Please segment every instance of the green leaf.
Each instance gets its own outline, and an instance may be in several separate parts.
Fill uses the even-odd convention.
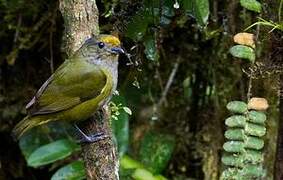
[[[206,25],[209,17],[209,0],[194,0],[195,5],[194,7],[195,11],[194,12],[196,19],[198,23],[198,24],[202,25]]]
[[[148,7],[152,7],[159,8],[160,6],[160,0],[144,0],[144,6],[150,8]],[[171,7],[173,8],[174,1],[170,0],[163,0],[162,5],[166,7]]]
[[[133,159],[126,155],[122,155],[124,156],[120,159],[120,164],[122,168],[126,169],[130,169],[143,168],[143,165],[139,162]]]
[[[251,164],[247,165],[246,164],[245,168],[242,169],[241,173],[242,177],[244,176],[248,178],[246,179],[257,179],[256,177],[260,177],[264,175],[265,170],[263,168],[261,164],[255,164],[257,165]],[[259,179],[261,178],[257,178]],[[250,178],[251,177],[253,178]]]
[[[261,11],[261,3],[257,2],[259,1],[253,0],[240,0],[240,2],[241,6],[249,10],[260,13]]]
[[[122,180],[133,180],[133,178],[131,176],[135,170],[136,169],[128,169],[120,168],[119,171],[119,178]]]
[[[138,12],[133,18],[131,22],[127,25],[127,29],[126,36],[132,39],[132,40],[139,41],[143,38],[146,33],[148,26],[153,23],[154,20],[152,12],[148,9],[144,9],[144,10]]]
[[[220,179],[226,180],[227,179],[232,179],[236,177],[239,177],[240,180],[241,175],[239,171],[240,171],[238,168],[230,167],[226,169],[222,172]]]
[[[232,167],[228,168],[225,170],[223,172],[220,179],[243,179],[244,176],[244,179],[262,179],[262,177],[265,173],[265,171],[262,166],[261,164],[247,164],[249,165],[245,165],[245,167],[241,169],[239,168],[234,168]]]
[[[57,170],[53,176],[52,175],[51,180],[78,180],[85,179],[85,171],[84,166],[82,161],[75,161]]]
[[[246,111],[247,113],[248,108],[247,104],[245,102],[241,101],[232,101],[228,103],[226,107],[230,112],[244,114]]]
[[[261,124],[265,125],[264,124],[267,118],[264,112],[257,111],[251,110],[253,111],[249,111],[248,114],[248,121],[255,123]]]
[[[68,131],[70,132],[72,129],[69,123],[59,122],[52,122],[45,125],[39,126],[32,129],[25,134],[20,138],[19,144],[20,148],[26,159],[28,159],[28,158],[33,151],[43,145],[53,142],[54,139],[61,139],[66,137]]]
[[[249,162],[253,164],[254,164],[258,163],[263,162],[263,152],[255,150],[247,149],[246,148],[245,153],[243,156],[244,156],[244,162]]]
[[[135,41],[142,41],[144,37],[148,34],[152,34],[154,32],[150,32],[150,27],[163,26],[169,25],[171,23],[171,19],[175,14],[174,10],[173,5],[174,2],[170,0],[166,0],[162,2],[162,11],[160,11],[160,2],[159,0],[155,0],[151,1],[147,0],[143,2],[144,9],[143,7],[140,11],[137,12],[137,13],[127,25],[127,29],[126,36],[130,38]]]
[[[223,149],[227,152],[232,152],[234,153],[243,152],[243,151],[245,147],[245,145],[243,141],[228,141],[223,144]]]
[[[228,166],[230,166],[243,167],[246,163],[250,163],[254,164],[261,163],[263,160],[263,153],[259,151],[255,150],[246,149],[244,154],[228,154],[228,153],[223,155],[221,159],[222,163]]]
[[[259,151],[247,149],[246,148],[245,153],[241,154],[235,154],[227,153],[223,155],[221,159],[222,163],[226,165],[226,166],[230,166],[243,167],[245,164],[250,163],[254,164],[261,163],[263,160],[263,153]]]
[[[136,180],[167,180],[166,178],[160,175],[158,175],[154,176],[151,172],[145,169],[137,169],[133,172],[132,177]]]
[[[253,149],[256,150],[260,150],[262,149],[264,145],[264,141],[261,139],[257,137],[249,136],[247,136],[245,140],[245,148]]]
[[[172,153],[174,149],[175,142],[173,137],[167,134],[159,134],[151,132],[147,133],[142,141],[141,146],[139,153],[139,159],[145,166],[148,169],[155,174],[157,174],[161,172],[166,168],[167,164],[171,157]]]
[[[184,96],[187,100],[190,100],[192,95],[192,87],[191,82],[191,78],[190,76],[186,78],[183,82]]]
[[[189,13],[193,13],[194,1],[192,0],[182,0],[180,3],[182,8]]]
[[[131,109],[127,107],[123,107],[123,109],[127,114],[132,115],[132,113]]]
[[[43,134],[42,128],[45,128],[42,126],[38,127],[36,127],[32,129],[22,136],[19,141],[19,145],[21,150],[24,155],[26,160],[28,159],[28,158],[32,153],[35,150],[41,146],[50,142],[49,138],[48,137],[44,132]]]
[[[166,180],[166,178],[161,175],[156,175],[154,176],[151,172],[144,168],[144,166],[139,162],[133,159],[126,155],[125,155],[121,158],[120,163],[122,169],[121,170],[123,176],[131,176],[136,180]],[[128,179],[125,177],[123,177],[123,179]],[[132,171],[127,171],[127,170],[131,170]],[[125,173],[128,172],[127,174]]]
[[[241,115],[234,115],[230,117],[225,120],[225,125],[227,125],[229,127],[245,127],[246,123],[247,120],[245,116]]]
[[[116,139],[118,145],[118,149],[120,157],[128,150],[129,142],[129,115],[128,113],[124,111],[125,109],[123,108],[124,110],[121,110],[119,115],[115,117],[117,118],[117,119],[113,121],[111,125]],[[121,95],[119,96],[114,96],[112,99],[112,101],[116,104],[122,104],[122,106],[124,106],[126,105],[126,101],[124,97]]]
[[[265,126],[252,123],[246,123],[245,128],[245,133],[249,135],[260,137],[264,136],[266,132],[266,128]]]
[[[159,55],[157,50],[154,36],[147,36],[145,39],[143,45],[144,43],[145,48],[144,52],[147,58],[148,59],[152,61],[157,61],[159,59]]]
[[[174,16],[174,11],[172,7],[174,6],[166,7],[168,6],[163,6],[162,13],[161,17],[160,15],[159,17],[159,12],[160,12],[159,8],[155,8],[155,16],[159,18],[160,16],[159,22],[161,26],[169,25],[171,23],[171,19],[170,18]]]
[[[255,60],[255,54],[254,50],[250,47],[242,45],[236,45],[231,48],[230,48],[229,52],[233,55],[232,56],[239,58],[246,59],[253,63]]]
[[[226,130],[224,135],[227,139],[232,140],[244,140],[245,136],[244,130],[240,128],[232,128],[234,129],[228,129],[227,132]]]
[[[221,159],[221,162],[227,166],[230,166],[243,167],[243,156],[236,154],[230,155],[232,154],[224,154]]]
[[[157,180],[153,175],[152,173],[145,169],[136,169],[132,175],[132,177],[136,180]]]
[[[207,24],[210,12],[209,9],[209,0],[182,0],[181,5],[186,12],[190,14],[194,17],[195,17],[198,24],[202,26],[206,25]]]
[[[265,170],[263,170],[262,166],[259,164],[248,164],[250,165],[245,165],[245,167],[241,169],[237,168],[230,167],[223,171],[223,172],[220,179],[243,179],[243,177],[245,177],[244,179],[261,179],[260,177],[264,175],[265,174]]]
[[[29,157],[27,161],[29,166],[34,167],[36,167],[48,164],[64,158],[70,155],[75,151],[79,150],[80,148],[81,147],[74,142],[70,140],[66,139],[62,139],[45,145],[40,147],[33,152]]]

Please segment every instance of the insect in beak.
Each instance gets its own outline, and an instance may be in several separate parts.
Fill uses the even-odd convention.
[[[113,47],[112,49],[111,47],[111,52],[118,54],[125,54],[125,52],[122,48],[118,47]]]

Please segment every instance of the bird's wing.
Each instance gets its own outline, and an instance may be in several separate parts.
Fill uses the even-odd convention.
[[[46,114],[57,112],[68,109],[77,105],[87,100],[97,97],[101,93],[103,89],[106,85],[107,77],[108,77],[104,70],[99,67],[99,66],[85,62],[79,61],[67,61],[61,65],[49,79],[45,82],[31,101],[27,104],[26,108],[29,115],[33,115]]]

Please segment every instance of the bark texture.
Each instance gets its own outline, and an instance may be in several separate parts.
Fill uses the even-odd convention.
[[[82,156],[85,164],[87,179],[96,180],[114,180],[119,179],[118,172],[118,161],[116,147],[113,141],[111,129],[109,125],[109,114],[105,109],[99,111],[94,114],[94,116],[80,125],[81,129],[88,134],[93,134],[102,132],[109,136],[104,139],[94,143],[85,143],[81,144],[82,148]],[[95,0],[60,0],[60,10],[62,14],[64,20],[64,24],[63,47],[68,56],[74,53],[81,45],[86,39],[94,35],[98,34],[99,27],[98,24],[98,12]]]
[[[84,41],[88,38],[99,33],[98,18],[98,11],[95,0],[60,0],[60,10],[64,20],[64,25],[63,46],[65,52],[69,55],[79,48]]]
[[[278,130],[277,145],[275,165],[275,172],[274,177],[275,175],[275,180],[282,180],[283,178],[283,115],[283,100],[281,97],[280,100],[280,117],[278,125]],[[282,90],[283,88],[283,75],[281,75],[280,78],[280,90]]]
[[[119,169],[118,164],[118,158],[116,148],[112,140],[112,135],[111,128],[109,122],[110,117],[108,112],[101,110],[101,111],[96,112],[94,116],[89,120],[82,123],[82,126],[85,132],[90,133],[104,132],[107,137],[106,138],[95,143],[82,143],[82,155],[85,163],[87,175],[88,179],[103,180],[115,180],[119,179],[118,170]]]

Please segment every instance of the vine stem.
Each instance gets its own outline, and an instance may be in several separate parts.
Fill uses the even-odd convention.
[[[252,95],[252,88],[253,74],[253,70],[252,70],[255,65],[255,62],[253,62],[251,66],[251,72],[249,76],[248,88],[247,97],[247,101],[249,101]],[[259,35],[260,29],[260,25],[257,25],[256,29],[255,42],[257,48],[257,42]],[[255,49],[255,55],[256,53],[256,47]]]
[[[252,95],[252,78],[250,75],[248,85],[247,100],[248,101],[249,101]]]

